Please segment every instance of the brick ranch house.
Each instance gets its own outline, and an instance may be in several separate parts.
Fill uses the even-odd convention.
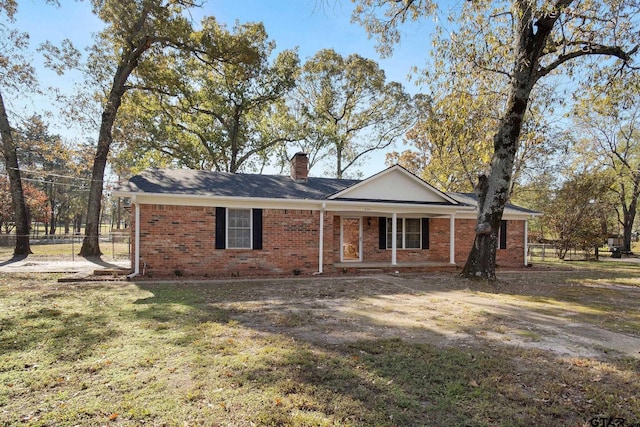
[[[475,195],[441,192],[400,166],[393,166],[364,180],[308,177],[308,157],[299,152],[291,160],[291,176],[279,176],[186,170],[150,169],[134,177],[115,191],[113,195],[130,198],[132,211],[132,275],[170,276],[174,275],[229,276],[303,274],[343,271],[360,268],[373,268],[387,271],[418,270],[452,267],[465,262],[474,238],[476,215]],[[501,266],[526,266],[527,238],[527,221],[538,213],[509,204],[504,212],[496,261]]]

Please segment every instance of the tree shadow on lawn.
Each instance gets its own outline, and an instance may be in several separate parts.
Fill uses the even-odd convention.
[[[425,306],[452,291],[486,292],[483,286],[445,276],[430,276],[388,281],[356,278],[312,280],[152,284],[143,281],[136,285],[154,295],[135,302],[148,307],[137,314],[150,321],[189,324],[194,327],[177,344],[197,348],[207,341],[206,350],[199,352],[204,378],[213,370],[218,377],[224,369],[227,385],[218,388],[237,391],[247,396],[257,392],[262,398],[251,418],[259,425],[316,425],[309,421],[317,417],[351,425],[524,425],[581,424],[596,416],[621,416],[631,422],[640,409],[640,402],[633,397],[640,394],[640,387],[634,379],[640,374],[637,360],[618,358],[600,361],[586,357],[559,358],[551,352],[514,346],[507,341],[491,340],[481,333],[487,328],[474,316],[452,327],[451,334],[410,322],[385,321],[385,316],[405,319],[411,313],[402,311],[402,300],[391,310],[372,317],[370,302],[410,295],[421,297]],[[549,288],[511,292],[524,297],[551,297]],[[251,405],[246,401],[229,398],[227,408]],[[181,306],[191,307],[189,313],[176,318],[176,309]],[[200,392],[206,396],[217,394],[202,384]],[[511,307],[510,316],[522,315],[517,308]],[[211,337],[205,332],[214,325],[216,332]]]
[[[5,261],[1,261],[0,263],[0,267],[13,264],[24,260],[27,259],[28,255],[11,255],[13,256],[9,259]]]
[[[11,273],[20,272],[67,272],[78,268],[82,269],[101,268],[106,269],[129,270],[129,268],[117,263],[103,260],[101,256],[91,256],[87,257],[77,256],[74,258],[69,257],[65,259],[60,258],[35,255],[24,255],[14,256],[5,261],[0,261],[0,268],[9,267],[2,271]]]
[[[128,269],[127,267],[123,268],[121,265],[107,261],[102,259],[102,256],[88,256],[86,257],[78,256],[79,258],[83,258],[87,261],[98,266],[106,268],[123,269]]]
[[[356,277],[286,280],[187,282],[167,282],[157,285],[147,282],[138,282],[139,286],[154,293],[153,297],[141,302],[161,304],[167,302],[197,305],[203,314],[215,310],[226,310],[228,316],[253,328],[271,333],[285,333],[303,340],[325,344],[339,343],[345,340],[398,337],[421,341],[444,341],[468,338],[483,339],[487,329],[495,329],[494,319],[503,324],[512,321],[524,326],[542,323],[542,332],[549,323],[587,322],[593,328],[607,328],[640,338],[640,314],[638,308],[639,286],[620,289],[583,286],[580,281],[597,280],[591,272],[562,273],[558,274],[530,275],[519,273],[508,275],[497,285],[463,280],[451,274],[429,275],[384,275],[367,278]],[[632,274],[620,274],[615,278],[610,276],[606,279],[612,281],[639,277]],[[222,315],[219,311],[214,317]]]
[[[616,334],[621,337],[628,335],[630,345],[640,341],[640,313],[638,309],[639,287],[613,288],[596,288],[579,284],[584,280],[594,280],[592,273],[577,272],[572,275],[531,276],[515,274],[497,285],[462,280],[453,275],[405,276],[386,275],[367,278],[358,277],[287,280],[189,282],[168,282],[157,284],[139,281],[138,286],[151,292],[153,296],[135,303],[149,305],[149,317],[157,319],[172,316],[172,310],[166,312],[166,304],[192,305],[201,321],[227,321],[232,319],[254,329],[269,333],[283,333],[298,339],[320,345],[381,338],[401,338],[421,342],[449,342],[464,339],[489,340],[487,333],[507,327],[520,326],[522,338],[535,338],[536,333],[543,335],[554,327],[570,326],[575,327],[566,334],[581,332],[575,325],[584,325],[585,334],[599,336],[604,340],[599,350],[607,350],[607,339]],[[640,353],[631,351],[623,354],[640,358]],[[621,274],[617,280],[638,276]],[[593,348],[585,356],[594,357]],[[600,351],[600,357],[608,357],[605,351]],[[600,330],[611,333],[596,334]],[[528,336],[525,330],[533,330]]]
[[[39,304],[34,304],[34,309],[27,312],[19,318],[15,318],[9,313],[0,320],[0,347],[4,356],[10,356],[13,352],[24,354],[34,350],[43,350],[54,361],[70,361],[83,359],[92,353],[96,347],[116,336],[120,333],[109,327],[109,316],[103,313],[91,312],[68,312],[58,308],[53,303],[43,307]]]

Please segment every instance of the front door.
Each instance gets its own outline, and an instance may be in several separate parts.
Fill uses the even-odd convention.
[[[341,262],[362,262],[362,218],[358,217],[341,217]]]

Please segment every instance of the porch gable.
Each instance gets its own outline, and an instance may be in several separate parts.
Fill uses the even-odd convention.
[[[329,200],[387,201],[426,204],[459,205],[459,202],[433,187],[399,165],[395,165],[383,171],[334,194],[328,197]]]

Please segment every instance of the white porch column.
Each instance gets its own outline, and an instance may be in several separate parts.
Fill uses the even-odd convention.
[[[526,267],[528,264],[528,258],[527,260],[528,254],[528,220],[525,220],[524,223],[524,266]]]
[[[392,265],[397,265],[397,213],[394,212],[392,215],[392,262],[391,260]]]
[[[133,196],[131,199],[131,206],[135,207],[134,222],[135,226],[134,241],[134,251],[135,253],[133,263],[133,273],[128,277],[134,277],[140,274],[140,230],[141,226],[140,221],[140,205],[137,201],[137,197]]]
[[[324,224],[324,220],[325,206],[324,202],[320,211],[319,228],[319,256],[318,269],[318,273],[323,273],[323,246]]]
[[[455,264],[455,214],[451,214],[450,217],[450,264]]]

